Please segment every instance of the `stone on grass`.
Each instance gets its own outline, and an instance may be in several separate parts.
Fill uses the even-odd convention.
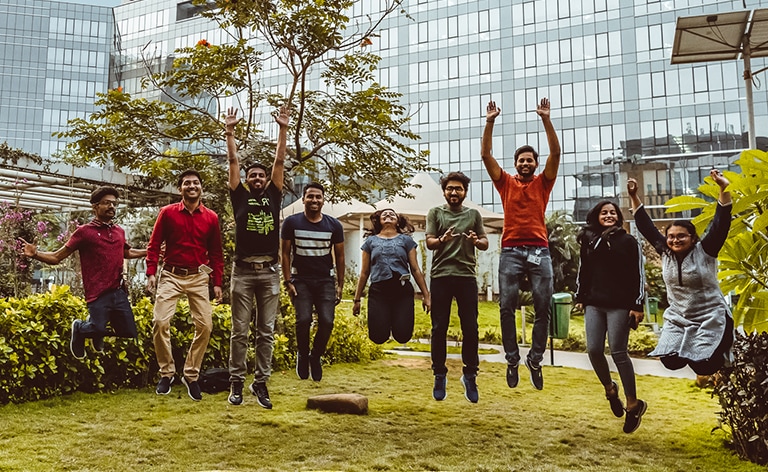
[[[368,407],[368,398],[359,394],[342,393],[340,394],[331,394],[319,395],[308,398],[307,404],[307,408],[312,409],[318,409],[324,412],[355,414],[361,415],[367,413]]]

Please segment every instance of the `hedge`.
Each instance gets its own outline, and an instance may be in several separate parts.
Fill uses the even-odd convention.
[[[70,332],[72,320],[87,318],[87,308],[84,300],[71,294],[68,286],[54,286],[51,291],[22,298],[0,299],[0,404],[15,403],[48,398],[77,391],[94,392],[115,390],[119,388],[142,388],[156,381],[158,368],[155,358],[152,340],[152,301],[148,298],[141,299],[133,308],[138,334],[138,339],[106,337],[104,353],[96,353],[86,341],[86,359],[79,360],[72,356],[69,349]],[[325,363],[366,361],[381,358],[383,351],[367,339],[367,331],[360,321],[350,315],[337,314],[335,326],[325,359]],[[213,329],[202,368],[227,367],[231,326],[230,307],[226,305],[215,305],[213,311]],[[287,297],[283,296],[272,366],[276,370],[292,369],[295,361],[295,315]],[[178,304],[171,331],[173,353],[178,372],[182,370],[185,356],[193,337],[194,327],[186,300],[182,299]],[[248,360],[253,364],[253,335]]]

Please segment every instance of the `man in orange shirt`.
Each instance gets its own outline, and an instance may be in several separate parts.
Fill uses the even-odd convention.
[[[532,287],[535,315],[531,348],[525,361],[530,373],[531,384],[538,390],[543,389],[543,378],[541,364],[546,347],[547,333],[553,287],[553,271],[548,245],[548,237],[545,221],[545,211],[558,171],[560,160],[560,144],[550,117],[550,104],[548,99],[543,98],[535,111],[540,117],[545,129],[550,153],[542,173],[535,176],[535,171],[538,166],[538,154],[532,146],[524,145],[516,150],[514,156],[516,175],[511,175],[502,169],[492,154],[492,140],[494,121],[502,112],[492,100],[487,107],[486,122],[481,145],[481,153],[484,165],[501,197],[504,211],[504,222],[499,270],[500,292],[500,315],[503,344],[508,364],[506,377],[509,388],[515,388],[519,382],[518,369],[520,355],[517,340],[515,312],[518,305],[520,284],[526,276]]]

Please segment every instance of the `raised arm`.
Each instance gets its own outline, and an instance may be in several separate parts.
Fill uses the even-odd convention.
[[[490,101],[487,106],[486,115],[486,122],[481,142],[481,154],[484,165],[491,179],[495,181],[501,178],[502,170],[497,161],[492,155],[492,146],[493,130],[495,119],[501,114],[501,109],[497,107],[495,101]]]
[[[559,167],[561,155],[561,150],[558,136],[551,121],[550,110],[550,101],[546,98],[542,98],[537,108],[536,112],[540,117],[546,133],[550,153],[547,159],[543,173],[547,179],[552,180],[556,179]]]
[[[661,254],[666,246],[666,239],[655,226],[650,216],[646,213],[641,200],[638,194],[638,186],[637,181],[633,178],[629,178],[627,184],[627,189],[632,205],[632,209],[637,227],[640,232],[651,245],[655,248],[657,252]]]
[[[714,218],[707,233],[702,239],[702,247],[706,253],[713,257],[717,257],[719,252],[726,240],[730,229],[732,200],[730,193],[726,190],[730,182],[724,177],[720,171],[712,169],[709,174],[715,182],[720,188],[720,193]]]
[[[237,118],[237,109],[233,108],[228,108],[225,120],[225,134],[227,151],[227,155],[229,163],[229,186],[231,190],[235,190],[241,183],[240,174],[240,166],[237,154],[237,145],[234,136],[234,131],[236,126],[242,118]]]
[[[284,166],[286,151],[287,134],[289,121],[290,110],[287,105],[282,105],[275,116],[275,120],[279,127],[278,137],[276,145],[276,150],[275,157],[272,168],[271,179],[272,185],[282,192],[284,180]]]

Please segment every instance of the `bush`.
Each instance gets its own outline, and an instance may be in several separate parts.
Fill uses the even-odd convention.
[[[82,360],[75,359],[69,351],[70,327],[73,319],[84,319],[88,316],[86,302],[72,294],[67,286],[54,286],[52,291],[23,298],[0,299],[0,404],[22,402],[47,398],[76,391],[110,391],[122,387],[139,388],[154,383],[158,369],[152,338],[153,305],[150,299],[142,298],[133,307],[139,339],[106,337],[104,354],[95,353],[86,345],[86,358]],[[367,331],[357,320],[347,316],[337,316],[335,326],[326,357],[326,363],[362,361],[383,357],[382,349],[367,340]],[[230,306],[218,305],[213,307],[211,336],[201,369],[228,366],[231,325]],[[292,368],[295,362],[295,317],[293,307],[283,296],[275,343],[273,367],[278,370]],[[178,303],[171,330],[172,350],[178,373],[182,371],[185,357],[194,333],[194,326],[187,301],[183,299]],[[249,355],[252,367],[254,337],[251,332]]]
[[[719,414],[722,427],[729,430],[735,450],[741,458],[763,465],[768,464],[768,333],[744,335],[737,332],[734,345],[735,359],[732,365],[721,370],[717,377],[713,394],[718,396],[722,410]]]

